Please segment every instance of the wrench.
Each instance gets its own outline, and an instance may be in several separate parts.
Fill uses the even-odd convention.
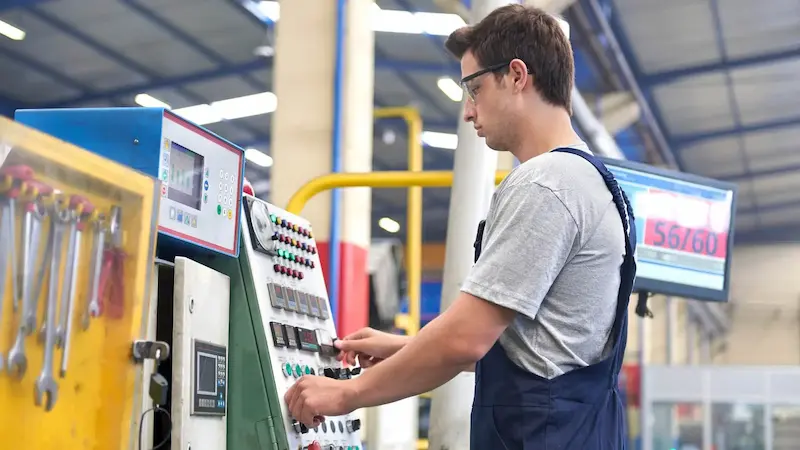
[[[51,411],[56,402],[58,393],[58,386],[53,377],[53,364],[56,332],[55,325],[56,310],[58,306],[58,295],[59,271],[61,260],[61,252],[64,229],[69,220],[69,212],[65,209],[59,209],[57,204],[53,207],[50,234],[52,238],[52,257],[50,263],[50,273],[46,307],[47,327],[45,340],[44,359],[42,370],[35,383],[34,398],[36,406],[42,406],[45,395],[44,411]]]
[[[8,370],[11,375],[21,378],[27,370],[27,359],[24,350],[24,342],[25,338],[28,334],[26,326],[25,316],[30,308],[30,283],[29,276],[26,271],[30,266],[32,272],[32,258],[29,258],[32,248],[38,249],[38,243],[39,239],[38,226],[41,220],[45,217],[40,203],[36,202],[26,203],[25,230],[23,241],[23,256],[25,259],[23,267],[23,280],[22,287],[23,291],[21,309],[22,307],[22,315],[15,341],[8,355]],[[36,232],[30,231],[36,227]],[[34,326],[35,324],[35,314],[34,316]]]
[[[9,217],[4,225],[9,231],[8,237],[10,244],[6,250],[9,254],[12,264],[12,281],[13,303],[13,310],[16,314],[22,294],[18,271],[18,264],[16,248],[16,234],[15,230],[16,226],[16,200],[20,193],[20,185],[25,182],[32,180],[34,174],[32,168],[22,165],[14,165],[0,169],[0,174],[9,185],[9,189],[4,194],[8,209],[10,212]]]
[[[90,273],[90,296],[87,308],[84,314],[82,324],[85,331],[89,326],[90,318],[98,317],[101,313],[100,296],[99,290],[105,243],[105,219],[99,214],[94,224],[94,234]]]
[[[82,233],[85,223],[81,220],[84,214],[91,214],[95,207],[86,199],[80,196],[73,195],[70,200],[70,208],[73,214],[68,245],[65,279],[69,287],[62,287],[62,297],[60,309],[60,323],[57,330],[57,339],[56,344],[62,349],[59,377],[64,378],[66,373],[69,354],[69,346],[73,320],[72,320],[77,288],[77,269],[80,259],[80,247]]]
[[[9,245],[14,246],[13,238],[8,235],[14,232],[8,225],[9,222],[14,220],[13,211],[11,211],[7,203],[2,206],[2,218],[4,225],[0,230],[0,323],[2,323],[2,318],[3,306],[5,295],[5,288],[7,267],[9,258],[7,252]],[[4,358],[0,354],[0,371],[4,370]],[[13,283],[13,275],[12,280]]]

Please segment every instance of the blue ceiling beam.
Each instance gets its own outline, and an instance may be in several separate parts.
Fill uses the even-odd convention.
[[[792,59],[800,58],[800,48],[796,49],[786,50],[776,52],[766,53],[735,59],[723,60],[718,62],[708,63],[646,75],[643,78],[643,83],[650,86],[673,82],[683,78],[695,76],[727,70],[732,70],[757,65],[769,64],[781,62]]]
[[[727,137],[734,135],[776,130],[800,125],[800,117],[788,117],[775,120],[743,125],[740,127],[731,127],[691,134],[675,136],[673,141],[680,147],[685,147],[705,141]],[[680,149],[685,151],[685,148]]]
[[[761,228],[739,232],[735,232],[734,237],[734,246],[739,245],[753,245],[775,243],[800,242],[800,223],[795,223],[775,227]]]
[[[4,56],[19,64],[27,67],[65,86],[81,92],[93,92],[88,86],[63,74],[46,64],[38,61],[24,54],[11,49],[7,47],[0,47],[0,55]]]
[[[18,8],[27,8],[38,5],[44,3],[53,1],[55,0],[0,0],[0,12]]]
[[[582,5],[586,5],[585,9],[590,12],[587,16],[592,24],[602,30],[599,38],[610,51],[618,68],[625,76],[628,86],[635,95],[642,111],[642,121],[647,124],[651,136],[656,143],[662,157],[667,164],[683,171],[683,163],[666,126],[659,104],[655,101],[652,90],[646,86],[642,86],[640,81],[643,77],[642,71],[633,51],[630,40],[620,23],[614,7],[611,1],[604,0],[602,5],[596,0],[580,0]]]
[[[122,3],[135,11],[145,18],[158,26],[178,40],[191,47],[203,55],[219,65],[223,66],[228,63],[219,55],[206,48],[198,43],[194,42],[193,38],[165,21],[165,20],[148,9],[131,0],[122,0]],[[208,99],[202,96],[195,94],[186,88],[176,87],[177,91],[194,102],[202,104],[209,103]],[[267,132],[244,122],[238,122],[236,126],[254,135],[257,139],[261,139]],[[262,91],[266,90],[266,86],[254,79],[249,75],[243,75],[244,80],[258,91]],[[147,74],[149,79],[156,80],[160,77],[148,70],[142,71],[141,67],[137,70],[144,74]]]
[[[710,0],[710,6],[714,27],[715,41],[723,61],[727,67],[728,59],[728,54],[719,8],[719,0]],[[741,109],[736,94],[730,69],[726,67],[724,74],[729,105],[735,128],[742,129]],[[743,134],[740,132],[737,136],[737,142],[736,146],[743,165],[745,176],[751,175],[751,171],[749,159],[746,153]],[[754,184],[751,179],[748,185],[750,193],[753,198],[753,210],[759,211],[759,204],[755,190]],[[761,216],[756,213],[756,222],[759,227],[761,224]]]
[[[103,100],[114,97],[125,97],[144,92],[150,92],[160,89],[177,88],[183,85],[211,80],[269,68],[271,63],[262,57],[247,62],[229,65],[225,67],[216,68],[190,74],[172,77],[165,77],[143,83],[80,96],[69,99],[53,104],[53,106],[62,107]]]
[[[157,82],[160,78],[158,74],[136,61],[99,42],[90,36],[58,18],[54,15],[35,7],[32,7],[27,10],[36,17],[55,29],[71,37],[106,58],[126,68],[136,72],[152,81]],[[182,95],[194,102],[207,104],[208,100],[186,89],[176,86],[176,90]],[[257,136],[262,132],[254,127],[246,126],[241,126],[247,131]]]
[[[792,199],[794,200],[789,200],[762,205],[756,208],[753,207],[741,208],[737,210],[737,214],[753,214],[776,211],[780,211],[785,209],[789,209],[800,208],[800,200]],[[798,219],[800,219],[800,214],[798,214]]]
[[[177,40],[183,43],[213,62],[219,66],[223,67],[231,63],[224,56],[198,42],[195,38],[177,27],[150,9],[133,0],[121,0],[124,4],[135,11],[140,15],[158,26]],[[259,80],[252,75],[253,74],[241,74],[241,76],[252,88],[258,91],[264,91],[268,88],[263,81]]]
[[[737,182],[745,181],[752,178],[780,175],[795,172],[800,176],[800,165],[794,164],[795,165],[781,166],[758,170],[752,170],[745,173],[720,177],[714,177],[722,181]]]

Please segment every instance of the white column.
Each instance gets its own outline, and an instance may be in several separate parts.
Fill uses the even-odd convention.
[[[454,156],[454,179],[452,189],[446,243],[446,249],[441,304],[441,312],[445,311],[459,294],[461,285],[473,264],[474,254],[473,244],[478,223],[485,218],[495,186],[494,179],[498,157],[497,153],[486,146],[484,139],[478,137],[470,124],[461,122],[458,129],[459,144]],[[433,392],[429,436],[429,449],[467,449],[470,444],[470,416],[474,391],[474,373],[464,372]],[[471,24],[479,21],[496,8],[514,2],[499,0],[473,0],[472,7]]]

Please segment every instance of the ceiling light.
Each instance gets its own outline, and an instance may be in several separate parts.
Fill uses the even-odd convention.
[[[134,101],[139,105],[145,107],[159,107],[167,109],[171,109],[170,105],[154,97],[144,93],[142,93],[135,96]]]
[[[461,102],[463,98],[463,90],[452,78],[448,77],[442,77],[437,81],[437,85],[442,92],[450,99],[455,102]]]
[[[425,34],[443,36],[447,36],[455,30],[466,25],[465,21],[457,14],[414,12],[395,10],[383,10],[377,4],[373,3],[372,14],[372,25],[373,31],[412,34]],[[245,2],[246,8],[262,20],[266,19],[272,22],[277,22],[280,17],[280,4],[276,1],[261,1],[254,5],[246,5],[254,2]]]
[[[261,151],[253,148],[248,148],[245,152],[245,158],[249,161],[259,166],[264,167],[270,167],[273,165],[273,161],[272,157]]]
[[[206,125],[220,122],[224,120],[209,104],[201,104],[173,110],[173,112],[190,121],[198,125]]]
[[[422,138],[423,144],[432,147],[454,150],[457,148],[458,142],[458,138],[457,134],[446,133],[427,131],[422,131]]]
[[[393,219],[386,217],[382,217],[384,218],[379,219],[378,223],[379,227],[390,233],[397,233],[400,229],[400,224]]]
[[[4,21],[0,20],[0,34],[12,40],[21,41],[26,37],[26,32]]]
[[[225,120],[230,120],[266,114],[274,112],[277,107],[277,96],[270,92],[256,94],[213,102],[209,104],[201,104],[173,110],[173,112],[198,125],[206,125],[216,123]]]
[[[211,108],[225,120],[231,120],[271,113],[275,111],[277,107],[277,99],[276,95],[270,92],[261,93],[214,102],[210,104]]]

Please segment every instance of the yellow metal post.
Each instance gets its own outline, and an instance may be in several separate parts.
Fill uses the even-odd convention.
[[[401,319],[395,323],[406,330],[407,335],[412,336],[416,335],[420,327],[421,308],[422,226],[422,186],[409,185],[407,196],[407,218],[406,261],[407,287],[409,303],[408,316],[399,318]],[[422,172],[423,168],[422,129],[422,119],[417,109],[409,107],[378,108],[374,112],[375,118],[401,118],[406,122],[408,130],[408,171],[414,173]]]

